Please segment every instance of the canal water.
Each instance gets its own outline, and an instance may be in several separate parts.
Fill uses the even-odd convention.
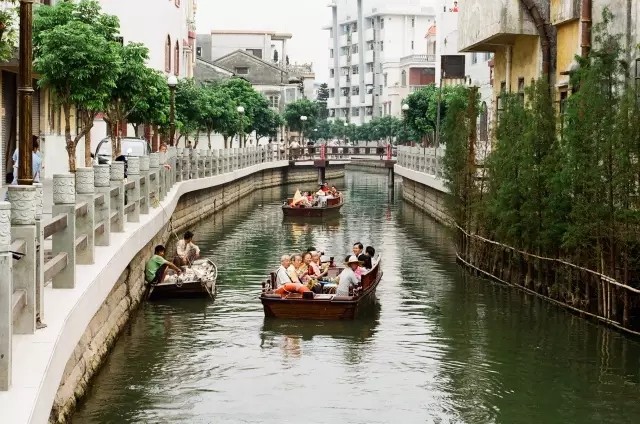
[[[399,185],[390,195],[384,176],[352,172],[336,184],[345,188],[346,202],[339,218],[322,223],[283,222],[279,201],[296,187],[270,189],[243,200],[194,228],[204,256],[211,256],[221,269],[215,302],[204,300],[172,301],[145,304],[121,336],[86,399],[73,418],[73,423],[579,423],[636,423],[640,418],[640,342],[579,318],[542,301],[484,280],[469,277],[457,266],[448,231],[400,199]],[[277,266],[280,255],[314,246],[338,257],[346,255],[355,241],[373,245],[383,258],[384,275],[377,292],[379,301],[367,316],[352,322],[266,321],[258,298],[261,280]]]

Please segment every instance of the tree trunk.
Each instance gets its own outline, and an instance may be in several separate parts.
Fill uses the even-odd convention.
[[[199,141],[200,132],[199,129],[196,133],[196,134],[193,147],[194,149],[197,148]]]
[[[139,136],[139,130],[140,124],[132,124],[134,128],[134,133],[136,138],[140,137]]]
[[[211,132],[210,130],[207,134],[208,140],[208,147],[210,151],[212,149],[211,140]]]
[[[93,125],[93,119],[92,114],[87,114],[85,122],[85,128],[87,128],[84,138],[85,144],[85,167],[93,167],[92,161],[91,154],[91,132],[90,130]],[[88,122],[91,121],[91,123]]]
[[[228,147],[228,137],[227,135],[223,135],[224,144],[224,148],[227,149]]]
[[[118,134],[117,136],[118,128],[118,121],[115,119],[111,120],[109,123],[111,130],[112,155],[112,159],[115,160],[116,157],[120,155],[118,139]]]
[[[67,103],[63,105],[63,109],[65,114],[65,133],[66,149],[68,153],[69,167],[69,171],[74,174],[76,170],[76,144],[72,141],[71,136],[71,123],[70,119],[71,109],[71,104]]]

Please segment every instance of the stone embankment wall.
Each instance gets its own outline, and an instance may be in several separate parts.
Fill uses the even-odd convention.
[[[427,213],[439,222],[445,225],[450,225],[452,221],[448,213],[447,206],[447,198],[448,194],[424,184],[412,180],[408,178],[402,178],[402,197],[408,202]]]
[[[385,174],[388,172],[388,168],[386,168],[385,162],[380,160],[374,159],[361,159],[353,161],[346,165],[346,169],[353,170],[360,170],[365,171],[369,173],[376,173]]]
[[[50,417],[50,423],[65,423],[69,421],[78,401],[84,397],[92,378],[101,366],[120,333],[146,294],[144,279],[144,265],[157,244],[166,244],[174,231],[178,232],[212,215],[256,190],[293,183],[317,183],[317,169],[310,167],[290,167],[285,168],[266,170],[227,184],[185,194],[180,199],[171,219],[171,225],[167,224],[132,260],[118,279],[106,300],[93,318],[68,361],[55,399]],[[344,166],[337,165],[328,167],[325,174],[327,179],[344,177]]]

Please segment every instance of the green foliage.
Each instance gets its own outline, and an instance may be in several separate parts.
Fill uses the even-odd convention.
[[[288,127],[293,131],[305,131],[315,128],[316,126],[320,111],[317,103],[307,99],[302,99],[287,105],[283,114],[283,117]],[[300,119],[301,116],[306,116],[307,120],[306,122]]]
[[[319,88],[316,100],[319,110],[319,119],[324,120],[328,118],[327,102],[330,95],[330,91],[327,83],[322,83]]]
[[[170,96],[170,92],[165,78],[163,74],[155,70],[148,69],[143,73],[144,83],[146,89],[143,96],[139,96],[137,102],[128,117],[128,121],[137,127],[143,124],[148,124],[166,126],[169,120]]]
[[[7,61],[13,56],[18,44],[18,20],[19,22],[18,10],[15,4],[17,1],[11,1],[7,4],[0,6],[0,61]]]
[[[122,71],[122,60],[119,54],[119,44],[114,41],[115,34],[119,31],[117,18],[102,13],[97,1],[83,0],[78,3],[72,2],[61,2],[52,7],[37,7],[34,22],[34,68],[41,76],[39,84],[50,90],[65,112],[65,136],[71,172],[75,170],[75,149],[78,142],[92,128],[94,115],[104,109],[116,87],[116,82],[120,83],[119,78]],[[86,112],[84,118],[84,129],[72,139],[70,118],[72,107]]]

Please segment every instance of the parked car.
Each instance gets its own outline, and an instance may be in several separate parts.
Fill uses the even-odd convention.
[[[149,144],[146,140],[132,137],[126,137],[121,139],[121,155],[114,160],[125,162],[125,178],[127,175],[127,156],[135,156],[137,157],[151,154],[151,148]],[[100,141],[100,142],[96,148],[94,157],[98,164],[111,164],[112,158],[112,149],[111,138],[107,137]]]

